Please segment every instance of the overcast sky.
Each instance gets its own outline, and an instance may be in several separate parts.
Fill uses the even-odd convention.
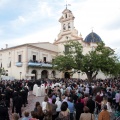
[[[61,16],[62,16],[62,12],[65,8],[66,0],[0,0],[0,48],[5,48],[5,44],[8,44],[9,47],[25,43],[38,42],[49,42],[53,43],[55,39],[60,31],[60,27],[61,27],[60,23],[58,21]],[[102,40],[106,43],[106,46],[109,46],[116,50],[118,54],[120,47],[120,0],[67,0],[67,3],[72,5],[67,7],[70,9],[75,17],[75,28],[78,30],[79,34],[81,33],[84,39],[92,30],[100,36]]]

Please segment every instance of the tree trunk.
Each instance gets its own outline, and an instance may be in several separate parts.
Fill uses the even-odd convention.
[[[86,72],[87,77],[89,82],[92,82],[93,78],[92,80],[92,73],[90,72]]]

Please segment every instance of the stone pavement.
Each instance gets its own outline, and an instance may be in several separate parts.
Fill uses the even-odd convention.
[[[24,112],[27,111],[31,112],[32,111],[34,110],[35,104],[38,100],[41,104],[44,98],[45,97],[37,97],[32,94],[32,93],[31,91],[28,97],[28,105],[27,103],[26,107],[22,107],[22,116],[24,116]],[[10,107],[9,112],[10,120],[12,120],[12,116],[11,118],[12,114],[11,108]],[[23,118],[18,119],[21,120]]]

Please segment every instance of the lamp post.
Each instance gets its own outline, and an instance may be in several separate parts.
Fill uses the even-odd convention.
[[[21,76],[22,72],[20,72],[20,79],[21,81]]]
[[[80,79],[80,71],[78,71],[78,79]]]

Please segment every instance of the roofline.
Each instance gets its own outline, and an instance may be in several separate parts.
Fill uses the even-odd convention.
[[[18,46],[14,46],[9,48],[5,48],[1,50],[0,49],[0,53],[2,51],[4,51],[17,48],[26,46],[30,47],[28,46],[32,47],[43,50],[51,52],[58,53],[58,52],[50,50],[49,50],[39,47],[32,45],[31,46],[32,42],[31,44],[29,43],[25,44],[19,45]],[[53,45],[54,45],[54,44],[53,43]]]

